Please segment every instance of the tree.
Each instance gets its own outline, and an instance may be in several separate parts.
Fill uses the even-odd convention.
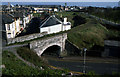
[[[74,26],[73,24],[74,27],[82,24],[86,23],[86,19],[80,16],[77,15],[73,18],[74,22]]]

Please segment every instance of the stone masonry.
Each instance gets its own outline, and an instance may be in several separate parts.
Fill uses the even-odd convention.
[[[65,41],[67,38],[67,33],[63,33],[63,34],[56,35],[51,37],[44,38],[39,40],[37,40],[30,42],[30,49],[34,50],[37,54],[38,56],[42,56],[40,55],[49,47],[55,45],[59,46],[61,49],[59,53],[59,55],[63,56],[62,55],[62,54],[65,48]]]
[[[19,37],[13,38],[7,40],[7,44],[11,44],[19,42],[22,42],[30,40],[41,37],[47,34],[48,33],[34,33],[36,34],[32,34]]]

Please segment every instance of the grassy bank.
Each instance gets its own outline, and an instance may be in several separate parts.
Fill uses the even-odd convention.
[[[46,68],[42,67],[44,68],[44,70],[40,70],[36,68],[34,68],[30,66],[29,66],[20,60],[12,53],[8,51],[4,51],[2,54],[3,58],[2,56],[2,64],[5,65],[5,68],[2,69],[2,75],[6,77],[7,76],[13,76],[11,77],[17,76],[24,77],[22,76],[27,77],[36,76],[34,77],[38,76],[45,77],[52,77],[56,76],[57,77],[61,77],[61,74],[66,72],[66,71],[55,69],[57,70],[53,70],[47,67]],[[29,54],[29,50],[25,48],[21,48],[20,52],[21,51],[22,53],[21,54],[25,56],[23,57],[28,61],[29,61],[34,64],[39,66],[39,67],[41,66],[46,66],[41,60],[37,58],[35,54],[30,52]],[[27,51],[23,54],[24,50],[25,50]],[[36,58],[33,58],[34,57]],[[41,62],[38,62],[39,61]]]
[[[47,67],[47,63],[42,60],[37,54],[28,48],[26,47],[22,47],[17,49],[17,53],[24,59],[27,61],[31,62],[32,63],[36,66],[41,67],[42,66],[43,67]],[[26,54],[27,54],[27,55],[26,56]]]
[[[39,70],[37,69],[35,69],[29,66],[20,60],[13,54],[11,52],[5,51],[2,53],[2,64],[5,65],[5,68],[2,69],[2,72],[3,76],[7,76],[5,75],[12,76],[24,76],[22,75],[27,76],[38,75],[39,74]]]
[[[105,46],[104,45],[104,40],[106,37],[106,35],[108,31],[106,28],[101,25],[102,24],[97,23],[97,20],[95,23],[95,20],[90,19],[87,21],[88,22],[84,24],[71,29],[68,33],[68,40],[69,40],[80,48],[84,48],[85,47],[89,49],[95,45]]]

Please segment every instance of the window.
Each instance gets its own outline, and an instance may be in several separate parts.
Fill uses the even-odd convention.
[[[10,29],[10,25],[8,23],[7,27],[9,31]]]
[[[11,33],[8,33],[8,34],[7,38],[11,38]]]

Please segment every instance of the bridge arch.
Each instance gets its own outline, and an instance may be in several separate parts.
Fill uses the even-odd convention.
[[[57,45],[52,45],[47,48],[48,47],[46,47],[41,55],[42,56],[45,54],[55,56],[59,56],[59,55],[61,51],[61,46]]]
[[[61,57],[65,48],[65,41],[67,38],[67,33],[63,33],[63,34],[56,35],[51,37],[48,37],[43,39],[37,40],[30,42],[29,46],[30,44],[29,48],[30,46],[30,49],[34,50],[34,52],[36,52],[38,56],[41,56],[47,48],[48,48],[55,45],[60,47],[60,53],[59,54]]]
[[[62,50],[62,46],[61,43],[53,43],[46,45],[42,47],[39,47],[33,50],[38,52],[35,52],[39,55],[37,56],[41,56],[47,48],[54,46],[56,46],[60,47],[60,50],[58,56]]]

